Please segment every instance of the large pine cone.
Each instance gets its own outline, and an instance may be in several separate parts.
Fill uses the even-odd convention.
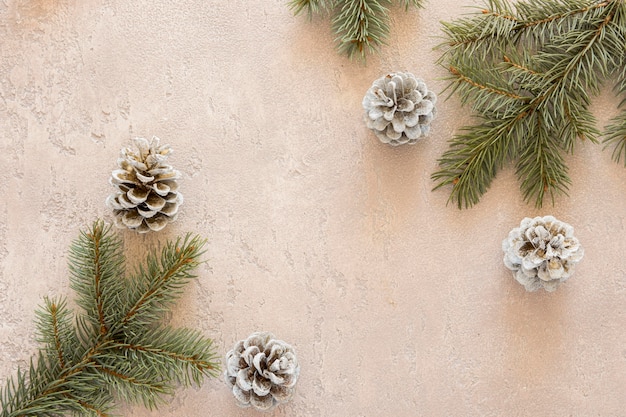
[[[226,367],[224,375],[226,381],[230,386],[239,406],[244,407],[251,406],[259,410],[266,411],[281,403],[287,402],[292,397],[300,369],[294,350],[290,345],[281,340],[276,340],[270,332],[252,333],[246,340],[239,341],[226,355]]]
[[[513,271],[514,278],[529,291],[535,291],[543,287],[547,291],[554,291],[560,283],[569,278],[574,272],[574,266],[582,259],[584,251],[579,242],[573,235],[574,231],[573,227],[550,216],[545,217],[525,218],[521,221],[520,227],[513,229],[502,243],[502,247],[505,253],[504,258],[504,263],[506,267]]]
[[[118,191],[107,198],[107,205],[113,209],[117,226],[122,227],[127,227],[142,233],[161,230],[170,222],[176,219],[179,207],[183,201],[183,197],[178,191],[178,184],[176,180],[180,178],[180,173],[165,163],[167,157],[171,152],[170,146],[159,146],[160,139],[154,136],[150,142],[144,138],[136,138],[134,142],[137,149],[124,148],[117,162],[120,169],[113,170],[110,182]]]
[[[423,80],[416,78],[412,73],[394,72],[376,80],[367,92],[362,102],[365,113],[365,117],[368,128],[372,129],[378,138],[383,142],[395,146],[407,143],[414,144],[422,137],[429,135],[430,125],[436,114],[436,94],[428,90]]]

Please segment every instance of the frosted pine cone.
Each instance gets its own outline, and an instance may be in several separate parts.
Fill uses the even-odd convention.
[[[520,227],[513,229],[502,243],[502,247],[505,253],[504,258],[504,263],[506,267],[513,271],[515,279],[529,291],[535,291],[543,287],[547,291],[554,291],[560,283],[566,280],[573,274],[575,264],[581,260],[584,252],[577,238],[573,236],[574,231],[573,227],[550,216],[545,217],[525,218],[521,221]]]
[[[416,78],[412,73],[394,72],[376,80],[367,92],[362,102],[365,113],[367,127],[373,130],[376,135],[381,141],[395,146],[407,143],[414,144],[422,137],[429,135],[430,125],[436,114],[436,94],[428,90],[426,85],[422,79]]]
[[[232,392],[241,408],[251,406],[259,410],[268,410],[280,403],[286,402],[292,397],[300,369],[294,350],[290,345],[281,340],[276,340],[270,332],[252,333],[246,340],[239,341],[226,355],[226,367],[224,375],[226,381],[232,388]]]
[[[117,192],[109,196],[106,201],[107,205],[113,209],[116,221],[117,227],[127,227],[142,233],[150,231],[159,231],[176,218],[180,204],[184,201],[178,190],[178,184],[176,180],[180,178],[180,173],[165,163],[167,157],[171,152],[170,146],[159,146],[160,139],[154,136],[150,142],[144,138],[136,138],[134,142],[137,149],[123,148],[118,163],[119,169],[114,170],[110,179],[110,183],[117,188]]]

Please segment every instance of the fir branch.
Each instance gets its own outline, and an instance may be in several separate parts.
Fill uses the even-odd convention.
[[[338,14],[334,18],[332,23],[334,31],[338,34],[337,40],[339,45],[339,51],[346,54],[350,58],[357,56],[363,60],[368,52],[375,52],[379,46],[383,44],[389,31],[389,25],[388,10],[389,0],[346,0]]]
[[[203,253],[202,249],[206,241],[197,236],[193,237],[189,233],[183,239],[179,238],[174,242],[168,242],[162,250],[160,261],[156,253],[149,254],[146,261],[147,268],[141,267],[136,277],[132,280],[128,291],[129,297],[129,307],[121,320],[121,325],[132,334],[144,327],[152,325],[162,318],[163,314],[182,293],[182,289],[187,282],[196,277],[190,272],[198,266],[198,259]]]
[[[167,374],[178,383],[184,386],[199,385],[202,380],[203,376],[216,376],[216,359],[211,343],[202,337],[199,332],[183,331],[166,327],[154,329],[130,339],[128,343],[120,343],[114,346],[126,357],[131,358],[143,368],[158,374]]]
[[[534,138],[532,142],[522,150],[517,163],[517,175],[521,182],[521,187],[525,201],[535,197],[537,202],[542,202],[545,197],[549,195],[553,203],[556,194],[567,194],[567,187],[571,182],[567,174],[567,168],[563,160],[558,143],[552,140],[551,132],[542,121],[541,113],[536,113],[537,127],[533,133]]]
[[[124,275],[124,257],[121,251],[121,243],[118,237],[112,234],[110,225],[106,226],[102,221],[96,221],[89,232],[81,232],[79,238],[72,244],[68,255],[71,287],[78,295],[77,304],[83,308],[87,314],[86,318],[92,325],[95,332],[102,335],[106,333],[111,322],[116,319],[111,311],[104,310],[106,305],[115,306],[115,300],[123,290],[123,281],[119,279]]]
[[[626,110],[623,110],[620,114],[611,120],[605,129],[606,135],[604,142],[604,148],[611,146],[613,147],[612,158],[615,162],[620,163],[623,158],[624,166],[626,166]],[[622,69],[618,77],[618,81],[615,86],[614,89],[617,94],[624,96],[618,106],[623,107],[626,103],[626,51],[622,57]],[[623,21],[626,22],[626,10],[624,10],[624,14]]]
[[[306,10],[310,19],[313,14],[330,11],[333,16],[332,21],[332,27],[337,36],[336,40],[339,52],[345,54],[351,58],[358,58],[364,61],[368,53],[376,52],[386,41],[389,31],[389,8],[392,4],[392,0],[290,0],[289,6],[296,15]],[[412,6],[416,8],[422,8],[423,0],[398,0],[406,12]]]
[[[117,394],[122,399],[127,402],[134,403],[142,403],[147,409],[155,409],[159,405],[163,403],[162,395],[172,395],[173,391],[172,387],[168,386],[166,381],[155,380],[154,375],[148,372],[143,368],[135,365],[134,361],[123,360],[117,355],[113,355],[107,360],[100,360],[95,366],[104,385],[111,387]]]
[[[62,299],[44,299],[44,306],[37,314],[37,328],[43,348],[27,371],[18,370],[16,377],[9,379],[0,394],[1,417],[36,416],[58,416],[65,413],[84,416],[108,416],[114,404],[113,392],[120,398],[153,408],[162,402],[162,396],[172,394],[174,385],[178,383],[189,385],[189,380],[199,385],[205,376],[214,376],[218,370],[211,341],[197,332],[186,329],[163,328],[156,321],[172,303],[188,280],[192,277],[191,268],[197,266],[206,240],[189,236],[166,244],[159,258],[154,253],[148,257],[142,284],[126,288],[127,280],[120,275],[123,268],[120,240],[111,234],[111,228],[98,220],[90,230],[82,233],[70,249],[69,264],[73,288],[79,293],[78,304],[86,311],[76,316],[75,326],[71,325],[71,313]],[[132,333],[138,323],[142,326],[142,332]]]
[[[44,296],[44,306],[42,310],[36,311],[36,325],[39,337],[38,341],[44,345],[44,350],[51,365],[64,369],[67,363],[70,359],[71,354],[77,346],[78,342],[73,332],[72,319],[72,313],[67,307],[65,300],[61,299],[50,299]]]
[[[624,161],[624,165],[626,168],[626,111],[622,111],[618,116],[612,119],[610,123],[606,128],[606,137],[604,143],[606,148],[609,144],[613,146],[612,157],[613,160],[618,163],[622,160]]]
[[[330,6],[333,0],[291,0],[288,4],[289,7],[295,15],[299,14],[304,10],[306,10],[309,19],[312,19],[313,15],[327,10]]]
[[[451,74],[450,91],[459,94],[463,104],[471,103],[473,109],[484,121],[480,127],[463,129],[465,133],[455,136],[450,143],[450,150],[439,159],[440,169],[431,176],[436,182],[435,189],[452,184],[451,200],[461,208],[475,205],[490,184],[501,164],[509,159],[517,160],[517,171],[525,201],[534,200],[537,207],[541,207],[546,196],[554,202],[555,195],[566,194],[571,183],[562,153],[574,151],[575,139],[587,139],[595,143],[600,133],[595,126],[595,118],[588,109],[591,94],[598,94],[602,82],[624,66],[625,0],[592,1],[588,0],[526,0],[513,6],[502,0],[490,0],[486,9],[472,16],[443,24],[448,40],[439,47],[445,49],[439,63],[448,67]],[[495,127],[513,122],[514,127],[507,131]],[[613,129],[613,134],[619,136],[620,129]],[[502,147],[502,142],[513,148]]]
[[[516,149],[525,129],[523,118],[515,117],[510,117],[502,120],[490,119],[484,119],[482,124],[468,127],[464,129],[464,133],[458,135],[451,141],[449,150],[444,153],[440,160],[440,164],[446,167],[433,174],[433,179],[439,182],[435,189],[448,185],[452,185],[452,192],[449,199],[450,202],[456,202],[459,208],[469,207],[477,203],[489,187],[497,172],[510,157],[510,153]]]

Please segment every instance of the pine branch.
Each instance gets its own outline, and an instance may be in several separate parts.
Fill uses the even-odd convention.
[[[71,313],[63,300],[44,299],[44,306],[37,314],[38,339],[44,345],[37,358],[26,372],[18,370],[17,377],[8,380],[0,395],[1,417],[36,416],[58,416],[65,413],[83,416],[108,416],[114,404],[114,393],[120,398],[153,408],[162,403],[162,395],[171,395],[175,384],[200,384],[205,376],[214,376],[218,370],[211,341],[195,331],[160,327],[157,321],[181,292],[183,285],[193,277],[191,269],[197,265],[205,240],[190,236],[166,244],[159,258],[154,252],[148,258],[148,266],[140,270],[139,284],[127,287],[128,281],[122,276],[123,264],[120,240],[111,234],[111,228],[98,220],[72,244],[69,258],[72,286],[78,293],[78,303],[85,311],[77,316],[73,327]],[[140,326],[142,331],[134,333]]]
[[[350,58],[357,56],[363,60],[368,52],[375,52],[379,46],[383,44],[389,31],[389,21],[388,12],[389,0],[346,0],[340,11],[333,20],[332,24],[334,31],[339,35],[336,39],[339,45],[339,51],[346,54]]]
[[[181,294],[184,286],[187,282],[196,277],[190,272],[198,266],[198,259],[203,253],[202,249],[206,241],[197,236],[193,237],[189,234],[183,239],[179,238],[174,243],[168,242],[162,250],[160,261],[156,253],[149,254],[146,261],[147,268],[141,267],[136,277],[132,280],[127,292],[129,296],[128,303],[129,307],[121,320],[121,324],[130,335],[143,330],[144,327],[152,325],[162,319],[163,315]]]
[[[619,115],[611,120],[605,129],[606,135],[604,142],[604,147],[613,146],[612,159],[619,164],[622,158],[626,167],[626,110],[623,110]],[[622,69],[619,75],[617,83],[614,88],[616,94],[624,96],[618,106],[623,107],[626,103],[626,51],[622,57]],[[626,9],[624,12],[623,21],[626,22]],[[626,34],[623,35],[626,39]]]
[[[523,149],[517,163],[517,175],[521,182],[521,188],[526,202],[534,197],[536,207],[541,207],[544,198],[549,195],[553,203],[556,194],[567,194],[567,187],[571,182],[567,174],[567,168],[563,160],[558,143],[552,140],[551,133],[542,121],[541,115],[537,113],[537,127],[533,133],[534,138],[531,144]]]
[[[288,4],[294,15],[298,15],[300,13],[304,10],[306,10],[309,19],[311,19],[313,15],[327,10],[331,6],[332,0],[291,0]]]
[[[622,111],[618,116],[612,119],[610,123],[606,128],[605,147],[611,145],[613,146],[612,159],[619,164],[622,159],[624,161],[624,165],[626,168],[626,111]]]
[[[108,328],[115,319],[112,309],[119,294],[123,292],[123,282],[120,278],[124,276],[124,257],[121,251],[121,243],[118,237],[112,234],[110,230],[111,226],[105,226],[103,222],[97,221],[90,232],[81,232],[79,238],[71,245],[69,253],[69,265],[71,288],[78,293],[77,304],[83,308],[87,314],[86,318],[91,324],[97,334],[106,334]],[[105,311],[105,306],[111,306],[110,311]]]
[[[44,297],[44,309],[36,311],[37,322],[36,323],[39,336],[38,341],[44,345],[43,351],[52,367],[62,369],[66,368],[67,363],[71,360],[72,353],[77,349],[79,343],[74,333],[72,323],[72,313],[67,307],[65,300],[54,300]]]
[[[459,208],[470,207],[478,202],[504,161],[517,159],[517,173],[526,202],[534,198],[536,207],[541,207],[546,196],[553,200],[557,194],[566,194],[571,183],[562,154],[573,151],[576,139],[587,139],[595,143],[600,133],[595,126],[595,118],[589,110],[590,94],[599,94],[602,82],[624,66],[625,0],[609,0],[601,2],[586,0],[529,0],[512,5],[503,0],[489,0],[487,9],[470,17],[443,25],[448,39],[440,47],[445,50],[439,62],[451,72],[449,90],[459,95],[464,105],[471,104],[472,108],[485,121],[478,128],[465,128],[464,133],[453,138],[448,151],[439,159],[440,169],[431,176],[436,182],[435,189],[449,184],[453,185],[450,201],[455,201]],[[497,129],[500,124],[511,123],[511,130]]]
[[[525,121],[520,118],[510,118],[499,120],[494,119],[486,120],[481,124],[465,128],[464,133],[456,136],[450,143],[450,149],[440,158],[441,170],[433,174],[433,179],[439,182],[435,189],[452,184],[452,191],[449,201],[457,204],[459,208],[469,207],[477,203],[489,187],[497,172],[510,157],[511,151],[517,148],[516,142],[520,142],[523,134]]]
[[[364,61],[367,54],[377,52],[380,47],[385,44],[389,31],[389,9],[393,0],[290,0],[289,5],[295,16],[306,9],[309,19],[313,14],[329,11],[333,14],[332,27],[337,36],[336,40],[339,52],[345,54],[351,58],[357,57]],[[398,0],[407,12],[411,6],[422,8],[422,0]]]
[[[134,403],[142,403],[146,408],[155,409],[159,405],[163,403],[162,395],[172,395],[173,391],[172,387],[168,386],[166,381],[155,380],[153,373],[149,373],[145,368],[136,365],[133,360],[122,360],[119,355],[112,355],[105,359],[101,359],[95,366],[104,385],[109,387],[118,394],[120,398],[127,402]]]
[[[172,379],[183,386],[200,385],[203,376],[216,376],[215,357],[211,343],[202,337],[199,332],[184,331],[167,327],[161,327],[149,331],[144,334],[131,338],[128,343],[120,343],[115,346],[124,357],[131,358],[141,367],[158,374],[167,374]]]

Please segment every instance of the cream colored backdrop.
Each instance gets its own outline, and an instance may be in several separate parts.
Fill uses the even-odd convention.
[[[99,217],[111,220],[103,201],[112,190],[107,181],[121,149],[133,136],[158,136],[175,149],[170,162],[184,174],[182,216],[162,233],[147,236],[121,230],[130,264],[160,242],[192,230],[208,238],[207,262],[171,316],[173,325],[198,328],[214,340],[220,355],[254,331],[268,330],[295,346],[302,368],[295,399],[271,415],[304,417],[331,416],[626,416],[626,248],[625,229],[626,168],[613,162],[602,146],[582,142],[567,160],[573,181],[570,196],[538,210],[522,201],[513,167],[501,172],[479,205],[464,212],[446,204],[449,189],[433,192],[430,177],[449,137],[472,118],[455,97],[440,100],[430,138],[412,147],[392,148],[379,143],[362,122],[361,99],[373,80],[392,70],[407,70],[425,79],[432,90],[442,92],[447,72],[436,64],[441,22],[469,12],[474,0],[430,0],[422,11],[394,9],[390,44],[363,66],[335,53],[329,18],[293,17],[284,0],[78,0],[0,0],[0,378],[11,376],[37,351],[33,325],[34,311],[44,295],[74,295],[69,288],[66,265],[67,247],[81,229]],[[550,214],[573,225],[586,253],[573,278],[553,293],[526,293],[502,264],[501,240],[525,217]],[[120,409],[124,416],[256,416],[256,411],[239,409],[221,379],[211,379],[199,389],[182,390],[156,412],[130,406]],[[617,101],[608,88],[592,105],[601,125],[616,113]]]

